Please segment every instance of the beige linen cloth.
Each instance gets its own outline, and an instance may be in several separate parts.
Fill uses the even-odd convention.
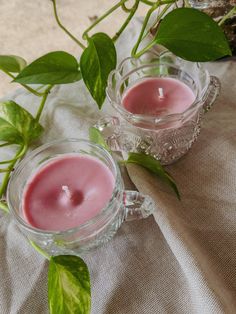
[[[158,313],[203,314],[236,313],[236,122],[236,63],[232,61],[207,64],[211,73],[219,77],[222,84],[222,92],[212,109],[205,117],[203,128],[198,140],[187,155],[176,163],[168,167],[168,171],[175,177],[182,196],[182,202],[178,201],[173,193],[159,182],[157,178],[137,166],[133,166],[128,169],[131,180],[142,193],[148,194],[155,200],[157,208],[154,216],[147,219],[123,224],[114,238],[104,246],[82,256],[90,268],[92,291],[92,314],[154,314]],[[48,313],[47,300],[47,274],[48,264],[27,242],[13,222],[8,216],[2,215],[0,222],[0,314],[41,314]],[[39,144],[53,140],[69,137],[87,137],[87,128],[106,112],[110,111],[110,106],[107,102],[102,112],[98,112],[94,103],[81,82],[75,84],[56,87],[51,94],[42,118],[42,123],[46,130]],[[134,23],[122,37],[118,44],[119,60],[128,55],[137,35],[138,26]],[[23,105],[31,112],[35,112],[38,100],[21,89],[7,97]],[[0,155],[2,160],[10,156],[9,150]],[[127,186],[132,184],[126,178]]]

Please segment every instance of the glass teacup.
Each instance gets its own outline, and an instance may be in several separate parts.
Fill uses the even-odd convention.
[[[100,146],[85,140],[77,139],[67,139],[46,144],[34,150],[22,161],[21,161],[12,174],[9,183],[7,193],[7,199],[10,211],[16,223],[29,240],[33,241],[41,248],[51,255],[70,254],[75,255],[101,245],[111,239],[124,221],[145,218],[152,214],[155,208],[153,201],[149,196],[145,196],[136,191],[125,191],[124,185],[118,165],[110,154]],[[58,231],[43,230],[33,227],[24,217],[22,206],[24,189],[30,177],[34,174],[44,165],[56,158],[66,156],[71,153],[95,157],[104,163],[110,170],[114,176],[115,184],[111,198],[105,207],[95,216],[90,220],[74,228],[63,231],[57,230]]]
[[[199,135],[203,115],[210,109],[216,98],[219,93],[220,87],[220,81],[215,77],[210,75],[200,64],[185,61],[173,55],[172,53],[166,51],[160,54],[154,52],[150,52],[137,59],[133,58],[126,58],[115,70],[110,73],[108,81],[107,95],[118,116],[106,117],[98,121],[95,126],[103,135],[111,150],[129,152],[143,152],[153,156],[165,165],[173,163],[185,154],[186,154]],[[138,114],[134,114],[126,110],[122,104],[122,97],[127,90],[141,80],[155,77],[164,77],[173,78],[179,80],[188,86],[193,92],[195,96],[195,100],[183,113],[167,114],[161,113],[157,116]]]

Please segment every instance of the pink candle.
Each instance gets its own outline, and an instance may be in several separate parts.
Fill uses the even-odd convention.
[[[123,96],[122,100],[122,104],[126,110],[134,114],[140,114],[144,115],[157,116],[161,114],[170,114],[181,113],[185,111],[195,100],[195,96],[191,88],[182,82],[176,79],[170,78],[161,78],[148,78],[144,79],[133,86],[126,91]]]
[[[85,155],[73,154],[69,154],[65,156],[54,158],[37,170],[33,176],[28,181],[23,193],[22,209],[25,220],[34,227],[45,230],[56,231],[61,231],[77,227],[95,217],[108,203],[112,195],[115,183],[115,179],[113,174],[109,168],[101,161],[97,158]]]

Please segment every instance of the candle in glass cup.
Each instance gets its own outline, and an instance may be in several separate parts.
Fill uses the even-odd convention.
[[[146,78],[140,81],[131,87],[127,89],[122,98],[122,104],[125,109],[130,112],[134,114],[148,115],[153,116],[157,116],[163,114],[174,114],[181,113],[188,109],[195,100],[195,95],[191,88],[181,81],[176,79],[165,77],[157,77],[155,78]]]
[[[7,192],[7,199],[10,211],[16,223],[28,239],[51,256],[68,254],[77,255],[104,244],[112,238],[125,220],[132,220],[145,218],[154,212],[155,206],[151,198],[136,191],[124,191],[124,185],[118,165],[110,153],[98,145],[84,139],[65,139],[46,144],[34,150],[17,165],[9,181]]]
[[[22,208],[24,219],[32,226],[39,229],[51,231],[62,231],[77,227],[87,222],[99,214],[108,203],[111,198],[115,184],[115,179],[113,174],[109,168],[99,159],[94,157],[80,154],[68,154],[61,157],[57,157],[47,162],[38,169],[27,182],[26,186],[23,193]]]

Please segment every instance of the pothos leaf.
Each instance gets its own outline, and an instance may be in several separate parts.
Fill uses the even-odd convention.
[[[231,51],[227,40],[221,27],[210,17],[206,14],[196,9],[190,8],[180,8],[172,11],[165,16],[160,24],[158,31],[154,40],[156,44],[161,44],[178,56],[189,61],[212,61],[227,55],[231,55]]]
[[[2,141],[11,144],[17,144],[21,145],[29,144],[33,140],[39,137],[43,130],[42,126],[35,120],[31,114],[16,103],[12,101],[8,101],[0,103],[0,141]]]
[[[160,163],[160,162],[153,157],[145,154],[143,153],[135,153],[131,152],[133,153],[129,153],[128,158],[125,162],[126,163],[133,163],[142,166],[159,177],[172,188],[179,200],[180,200],[180,194],[178,190],[177,186],[174,180],[170,175],[169,173],[165,171],[165,170]]]
[[[18,56],[10,55],[0,55],[0,69],[4,71],[15,73],[19,73],[20,72],[24,69],[27,64],[25,60],[22,58]]]
[[[81,258],[76,256],[68,255],[60,256],[51,257],[49,266],[48,281],[48,297],[50,313],[53,314],[64,314],[68,313],[79,314],[89,314],[91,306],[91,300],[90,281],[89,272],[87,266]]]
[[[30,64],[16,77],[14,81],[19,83],[26,84],[52,84],[50,85],[59,84],[63,84],[72,83],[77,81],[81,79],[81,74],[79,70],[79,65],[75,57],[63,51],[54,51],[56,52],[51,52],[41,57],[34,61]]]
[[[179,201],[181,197],[176,184],[174,180],[169,173],[165,171],[165,170],[158,160],[151,156],[147,155],[143,153],[136,153],[132,152],[128,154],[128,159],[121,162],[123,164],[127,164],[132,163],[137,164],[145,168],[159,177],[166,183],[170,186],[175,193]],[[100,131],[94,127],[89,128],[89,133],[90,139],[91,141],[102,146],[107,150],[110,151],[110,149],[106,143]]]
[[[98,144],[104,148],[108,151],[110,151],[110,149],[104,139],[101,133],[98,129],[94,127],[90,127],[89,130],[89,135],[90,141],[92,141],[94,143]]]
[[[97,33],[92,36],[89,40],[89,45],[84,51],[81,57],[80,62],[80,66],[82,75],[84,82],[93,98],[97,103],[100,110],[101,108],[106,96],[106,89],[108,76],[111,71],[116,67],[116,50],[114,44],[112,40],[109,36],[104,33]]]

